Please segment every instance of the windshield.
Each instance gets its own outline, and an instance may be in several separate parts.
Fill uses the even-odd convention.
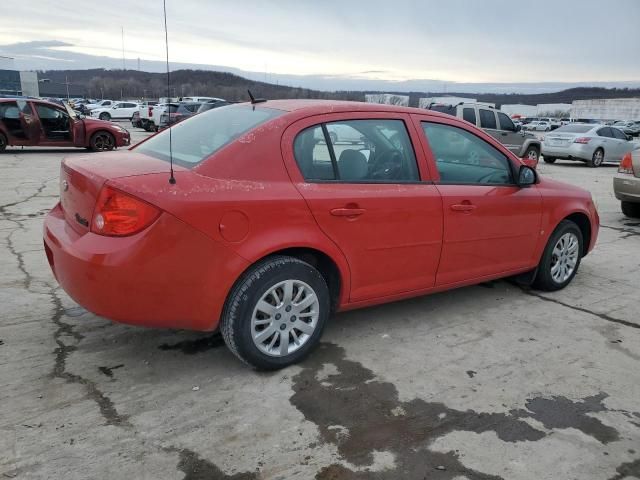
[[[579,133],[585,133],[593,129],[593,125],[571,124],[573,125],[566,125],[559,128],[554,131],[556,132]]]
[[[141,144],[135,151],[169,162],[169,130],[171,133],[173,161],[187,167],[193,167],[223,147],[250,130],[267,121],[282,115],[285,112],[268,108],[255,108],[245,105],[240,106],[233,105],[210,110],[179,123]]]

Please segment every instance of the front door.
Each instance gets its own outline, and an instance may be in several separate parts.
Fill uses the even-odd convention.
[[[495,138],[509,150],[519,157],[523,154],[522,149],[525,137],[519,132],[518,132],[516,127],[509,117],[505,114],[501,112],[496,112],[499,124],[499,129],[494,131],[496,133],[491,135]]]
[[[73,139],[72,120],[70,116],[63,107],[55,107],[47,104],[39,103],[34,103],[38,118],[41,131],[39,144],[53,146],[73,146]]]
[[[330,121],[331,115],[319,118],[309,119],[292,127],[294,133],[284,137],[283,144],[285,153],[293,157],[288,163],[295,185],[307,202],[320,228],[343,252],[349,264],[351,275],[350,301],[354,302],[433,287],[440,254],[442,234],[442,209],[440,196],[435,186],[421,180],[415,152],[407,127],[408,118],[374,118]],[[287,150],[286,142],[295,148]]]
[[[428,122],[421,124],[439,176],[437,187],[442,196],[444,220],[443,247],[436,282],[438,286],[471,280],[511,271],[535,266],[534,251],[540,235],[542,200],[536,187],[521,188],[515,185],[515,169],[508,157],[488,142],[466,129],[462,125]]]

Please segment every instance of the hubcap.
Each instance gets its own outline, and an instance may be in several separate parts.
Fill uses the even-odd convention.
[[[304,345],[312,335],[317,325],[319,317],[319,303],[317,295],[309,285],[299,280],[286,280],[271,287],[263,294],[254,309],[251,322],[251,331],[253,342],[260,351],[270,356],[280,357],[288,355],[296,351]]]
[[[551,275],[553,280],[557,283],[563,283],[571,276],[575,269],[578,258],[578,254],[579,242],[577,236],[573,233],[569,232],[562,235],[554,247],[551,262]]]
[[[595,165],[599,165],[602,163],[603,159],[603,154],[601,150],[598,150],[594,155],[594,163]]]
[[[96,149],[101,150],[109,150],[113,148],[113,143],[110,136],[109,136],[105,134],[104,135],[100,135],[96,137],[95,144]]]
[[[538,156],[537,151],[532,149],[528,153],[528,158],[533,160],[537,160]]]

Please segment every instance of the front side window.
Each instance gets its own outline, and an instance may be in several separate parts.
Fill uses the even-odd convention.
[[[506,114],[499,112],[497,112],[498,117],[500,124],[500,129],[503,130],[515,132],[516,128],[514,124],[511,120]]]
[[[283,114],[283,111],[264,107],[254,107],[242,105],[233,105],[210,110],[192,117],[171,127],[172,143],[172,154],[175,162],[186,167],[193,167],[220,149],[256,127]],[[169,128],[146,141],[135,148],[136,152],[148,155],[169,162]]]
[[[627,138],[626,135],[620,130],[616,128],[611,128],[611,130],[615,138],[621,140],[625,140],[626,142]]]
[[[419,181],[419,175],[414,151],[404,122],[400,120],[349,120],[313,126],[299,133],[294,142],[294,151],[297,162],[306,181],[330,180],[351,183],[398,183]]]
[[[514,183],[510,162],[507,157],[487,142],[477,137],[464,129],[452,126],[427,122],[423,122],[422,126],[433,154],[440,177],[440,184],[510,185]]]
[[[481,128],[496,129],[497,127],[495,115],[493,111],[484,109],[479,109],[480,116],[480,120]]]

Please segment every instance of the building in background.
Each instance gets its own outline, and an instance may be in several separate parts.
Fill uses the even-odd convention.
[[[422,109],[426,109],[432,104],[456,105],[460,103],[476,103],[477,99],[473,98],[450,96],[441,96],[437,97],[423,97],[419,99],[419,103],[418,107]]]
[[[551,104],[538,104],[536,116],[543,116],[547,117],[549,116],[554,117],[559,117],[567,115],[570,111],[572,105],[564,103],[555,103]]]
[[[607,99],[585,100],[577,100],[572,103],[570,113],[572,119],[580,119],[601,120],[605,121],[612,120],[625,120],[640,121],[640,98],[626,98],[622,99]]]
[[[409,106],[409,96],[392,94],[365,94],[365,103],[372,103],[392,105],[401,106]]]
[[[522,104],[505,104],[499,109],[511,117],[533,117],[537,116],[537,106]]]

